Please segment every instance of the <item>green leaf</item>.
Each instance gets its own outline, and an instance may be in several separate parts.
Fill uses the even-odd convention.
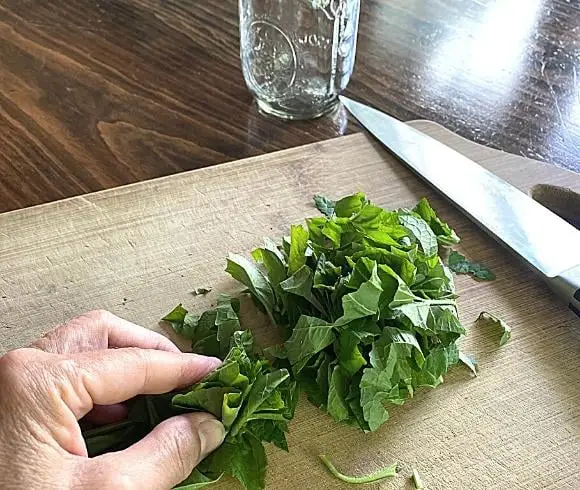
[[[301,316],[293,330],[291,337],[285,343],[286,350],[288,354],[288,358],[292,366],[293,373],[296,375],[302,370],[311,357],[333,343],[335,337],[333,331],[333,326],[322,320],[314,317]]]
[[[171,325],[174,331],[179,335],[187,339],[192,340],[192,343],[201,339],[208,335],[212,327],[206,329],[204,323],[200,328],[200,323],[201,317],[195,314],[187,313],[182,322],[171,322]]]
[[[456,251],[452,251],[449,256],[448,260],[449,268],[453,271],[460,274],[469,274],[478,279],[483,280],[494,280],[495,276],[491,270],[481,263],[468,261],[463,255]]]
[[[316,298],[313,293],[313,285],[314,275],[312,270],[308,266],[304,265],[299,269],[290,277],[281,283],[280,284],[280,288],[284,291],[304,298],[319,310],[319,312],[324,313],[324,308]]]
[[[264,307],[270,316],[272,316],[275,303],[275,296],[270,282],[261,270],[254,264],[243,257],[238,255],[231,255],[227,260],[226,271],[234,278],[246,286],[252,294]]]
[[[432,257],[436,255],[438,251],[438,247],[437,238],[434,233],[425,220],[422,219],[410,214],[403,214],[399,216],[400,223],[410,231],[418,243],[420,244],[424,254],[428,257]]]
[[[252,251],[252,256],[256,262],[264,264],[268,274],[268,278],[272,286],[276,286],[287,278],[286,269],[284,262],[284,260],[279,251],[275,251],[269,248],[259,248]]]
[[[243,399],[244,393],[235,391],[233,391],[224,394],[222,406],[221,417],[222,423],[228,432],[235,421],[239,413]]]
[[[251,420],[257,410],[259,410],[260,406],[274,391],[278,386],[289,378],[288,370],[281,369],[272,372],[266,373],[258,377],[251,388],[246,401],[238,417],[232,426],[230,434],[234,436],[241,430],[247,421]]]
[[[362,232],[368,232],[372,230],[379,230],[386,219],[387,213],[380,207],[365,202],[362,207],[350,218],[352,223],[356,229]]]
[[[383,331],[380,339],[373,343],[373,347],[369,356],[371,363],[375,368],[384,369],[391,369],[388,365],[389,353],[387,349],[397,348],[397,353],[399,364],[401,364],[401,355],[413,358],[420,369],[425,360],[422,350],[416,337],[413,333],[392,327],[386,327]],[[398,368],[392,368],[393,373]],[[401,376],[402,380],[405,377]]]
[[[372,474],[364,476],[348,476],[343,474],[338,471],[329,458],[325,455],[319,455],[319,457],[333,476],[342,481],[351,484],[363,484],[378,481],[387,478],[395,477],[397,474],[397,464],[390,465]]]
[[[325,409],[328,398],[329,372],[329,368],[331,360],[331,356],[322,350],[318,355],[314,356],[305,368],[296,376],[301,390],[305,392],[310,402],[316,406]]]
[[[162,318],[163,321],[181,323],[183,323],[185,316],[188,313],[181,303],[169,313]]]
[[[222,413],[222,408],[225,394],[231,393],[232,388],[228,387],[217,386],[215,387],[201,388],[191,391],[186,394],[179,394],[174,396],[173,401],[173,405],[178,407],[195,409],[209,412],[221,419]]]
[[[245,351],[238,348],[233,348],[225,359],[223,363],[205,377],[198,385],[202,385],[205,383],[216,383],[220,386],[229,386],[244,391],[250,382],[247,375],[251,368],[252,363],[248,357]]]
[[[396,272],[387,265],[382,264],[378,266],[378,274],[381,281],[383,292],[380,299],[380,304],[391,309],[395,308],[399,306],[414,302],[417,298],[406,284]]]
[[[203,471],[207,468],[211,468],[211,474],[218,472],[232,475],[241,483],[244,489],[249,490],[263,490],[265,487],[265,477],[267,464],[267,460],[264,448],[260,440],[252,433],[248,431],[243,434],[234,440],[229,440],[225,442],[205,460],[199,466],[200,470],[208,475],[208,471]]]
[[[422,198],[413,210],[416,213],[424,220],[427,222],[437,237],[438,242],[443,246],[450,246],[459,243],[459,239],[454,230],[450,228],[448,224],[439,219],[426,198]]]
[[[198,470],[194,469],[187,479],[180,483],[178,486],[174,487],[174,490],[197,490],[218,482],[221,478],[221,475],[214,479],[209,478],[204,475]]]
[[[317,209],[326,216],[331,217],[334,215],[334,210],[336,202],[322,195],[318,194],[314,196],[314,201]]]
[[[417,339],[409,332],[402,331],[388,326],[383,332],[381,338],[374,342],[369,356],[372,367],[364,369],[360,384],[361,392],[361,403],[364,418],[367,422],[371,431],[375,430],[387,420],[389,415],[383,405],[387,402],[398,404],[403,403],[404,399],[401,388],[405,388],[411,396],[413,391],[413,382],[424,365],[426,361]]]
[[[425,386],[428,387],[435,387],[442,383],[442,375],[448,371],[449,367],[457,363],[459,359],[459,352],[455,342],[447,347],[443,346],[439,346],[432,349],[425,359],[421,372],[414,374],[413,384],[417,387]]]
[[[284,345],[274,345],[264,349],[264,354],[265,354],[270,357],[276,358],[277,359],[288,359],[288,354]]]
[[[334,248],[339,248],[341,244],[342,229],[335,221],[331,220],[326,220],[321,232],[324,237],[328,239]]]
[[[367,201],[364,193],[357,193],[357,194],[345,197],[336,202],[335,207],[335,212],[336,216],[340,217],[349,218],[354,215],[360,212],[363,207]]]
[[[359,344],[361,340],[360,333],[349,330],[342,330],[339,335],[337,343],[335,347],[336,354],[339,364],[346,373],[350,376],[354,375],[357,372],[367,363],[359,348]]]
[[[257,419],[249,421],[247,426],[249,431],[251,432],[260,440],[272,443],[279,448],[285,451],[288,451],[288,444],[286,439],[285,432],[287,426],[286,422],[264,419]]]
[[[369,432],[370,428],[365,419],[361,402],[361,391],[360,386],[362,378],[362,372],[358,372],[351,380],[348,394],[346,399],[350,409],[351,413],[361,429],[365,432]],[[385,410],[381,407],[383,411]]]
[[[383,291],[381,285],[377,272],[376,265],[372,271],[370,279],[362,284],[357,291],[347,294],[342,299],[343,314],[335,323],[336,326],[346,325],[354,320],[368,316],[374,315],[378,312],[379,300]]]
[[[341,277],[341,268],[335,266],[329,261],[327,261],[325,255],[321,254],[317,262],[315,273],[314,275],[313,288],[318,289],[323,289],[334,290],[337,282]]]
[[[373,272],[376,268],[376,261],[372,260],[367,257],[362,256],[357,260],[348,280],[347,286],[353,289],[357,289],[361,287],[363,283],[367,282],[371,277]]]
[[[233,334],[241,329],[240,323],[237,314],[232,306],[230,297],[225,295],[220,295],[217,302],[215,325],[217,328],[216,340],[220,343],[220,357],[224,357],[230,351],[230,341]]]
[[[251,355],[253,351],[254,340],[251,331],[247,330],[241,331],[234,331],[230,339],[230,351],[233,347],[237,347],[244,350],[246,354]]]
[[[288,265],[288,276],[292,276],[297,271],[306,264],[306,251],[308,247],[308,242],[309,234],[301,225],[293,225],[291,228],[290,240],[291,238]]]
[[[329,384],[328,401],[327,405],[328,409],[328,413],[332,416],[334,420],[338,422],[346,420],[350,417],[350,412],[346,397],[348,389],[348,380],[346,375],[340,366],[335,366],[332,371],[332,372]]]
[[[369,431],[376,431],[382,424],[388,420],[389,414],[383,405],[387,400],[398,396],[398,386],[390,386],[391,382],[391,375],[387,371],[371,368],[367,368],[363,372],[360,384],[361,395],[360,398],[360,404],[362,408],[364,420],[368,423]]]
[[[502,334],[499,343],[500,346],[504,346],[511,337],[511,327],[505,322],[496,316],[486,312],[481,312],[475,323],[485,326],[491,326],[497,329]]]

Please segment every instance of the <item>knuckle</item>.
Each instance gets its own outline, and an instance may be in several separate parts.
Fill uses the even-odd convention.
[[[0,378],[2,382],[1,384],[14,382],[19,383],[21,379],[27,375],[34,368],[34,364],[39,360],[36,357],[37,350],[30,348],[22,348],[10,351],[0,357]]]
[[[41,338],[33,342],[30,347],[50,353],[60,353],[66,349],[67,345],[66,337],[67,325],[58,325],[45,333]]]
[[[0,357],[0,388],[5,388],[7,393],[12,389],[21,392],[35,383],[38,376],[44,370],[44,365],[38,357],[38,350],[31,348],[21,348],[9,352]]]
[[[26,361],[30,359],[30,349],[20,348],[22,349],[16,349],[8,352],[1,357],[0,358],[0,367],[4,369],[16,368],[23,365]]]
[[[83,316],[94,320],[100,322],[105,322],[111,319],[113,315],[108,311],[104,309],[96,309],[90,311],[83,315]]]

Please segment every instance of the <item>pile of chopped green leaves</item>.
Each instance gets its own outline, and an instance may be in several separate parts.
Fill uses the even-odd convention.
[[[388,405],[401,405],[421,387],[435,387],[441,383],[449,368],[459,361],[459,353],[456,341],[466,332],[459,322],[452,274],[438,255],[440,245],[447,246],[459,242],[455,232],[438,218],[426,199],[422,199],[415,208],[387,211],[373,204],[360,192],[335,202],[319,196],[314,201],[325,216],[306,219],[306,228],[299,225],[291,227],[290,235],[278,245],[271,241],[252,252],[253,262],[235,254],[229,257],[226,271],[247,287],[256,304],[284,329],[285,343],[267,350],[280,366],[286,366],[313,403],[325,410],[336,420],[358,426],[365,431],[375,431],[389,418]]]
[[[138,398],[131,409],[127,420],[117,424],[86,431],[84,437],[91,456],[127,447],[141,438],[160,422],[173,415],[195,411],[210,412],[223,423],[227,433],[224,443],[206,458],[178,488],[182,490],[193,490],[214,483],[225,474],[235,476],[247,490],[258,490],[264,488],[267,463],[263,442],[270,442],[282,449],[288,450],[285,434],[288,422],[293,418],[297,400],[297,387],[286,369],[276,369],[266,360],[254,353],[254,342],[250,331],[241,329],[238,317],[239,302],[222,295],[216,308],[205,312],[200,316],[190,314],[180,305],[163,319],[169,321],[176,332],[191,340],[194,351],[201,354],[221,357],[225,360],[216,370],[191,387],[181,392],[162,395],[151,395]]]
[[[245,286],[257,306],[282,328],[285,342],[265,350],[272,363],[256,352],[252,333],[239,325],[239,300],[221,295],[216,307],[197,315],[179,305],[163,319],[180,335],[190,340],[193,352],[223,359],[223,364],[198,383],[178,393],[142,396],[134,400],[127,421],[83,432],[91,456],[130,446],[163,420],[173,415],[195,411],[208,411],[222,421],[227,432],[223,445],[206,458],[178,488],[192,490],[211,484],[226,474],[236,477],[247,490],[263,489],[267,464],[263,441],[288,451],[285,434],[294,414],[300,387],[312,402],[329,413],[334,420],[360,427],[364,431],[375,431],[389,418],[388,405],[401,405],[421,387],[437,387],[451,366],[462,360],[475,372],[475,363],[457,349],[457,341],[465,332],[458,318],[453,276],[438,254],[440,247],[448,247],[460,241],[454,231],[438,217],[425,198],[415,208],[388,211],[372,204],[362,192],[337,201],[316,195],[315,202],[323,216],[306,219],[306,227],[295,225],[280,244],[270,240],[252,252],[253,261],[237,255],[228,257],[226,271]],[[337,478],[356,483],[396,475],[396,465],[368,477],[349,477],[338,472],[328,460],[324,462]]]

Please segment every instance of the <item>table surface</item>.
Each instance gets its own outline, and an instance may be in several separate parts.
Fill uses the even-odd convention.
[[[341,109],[331,116],[312,121],[288,123],[259,115],[243,82],[240,66],[236,0],[74,0],[1,0],[0,5],[0,212],[316,141],[360,130]],[[433,120],[476,142],[580,171],[580,1],[572,0],[362,0],[356,71],[346,94],[375,106],[403,120],[422,118]]]

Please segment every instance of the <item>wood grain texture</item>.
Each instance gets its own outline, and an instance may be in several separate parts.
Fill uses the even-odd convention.
[[[364,189],[376,203],[389,207],[410,206],[425,194],[463,238],[460,250],[470,258],[486,263],[497,273],[497,281],[482,284],[464,276],[457,276],[461,319],[470,332],[461,347],[480,362],[480,376],[473,380],[461,366],[453,370],[439,389],[422,391],[404,407],[392,409],[392,419],[378,432],[366,435],[337,423],[302,399],[289,436],[290,454],[269,447],[268,489],[316,488],[325,489],[344,488],[319,465],[316,455],[325,451],[345,473],[366,473],[398,460],[403,466],[402,476],[367,488],[397,489],[410,488],[405,478],[413,466],[420,471],[428,489],[577,489],[580,415],[580,323],[536,276],[370,140],[361,134],[101,192],[0,215],[0,352],[26,344],[52,326],[89,309],[103,307],[139,324],[158,329],[157,320],[179,302],[199,311],[215,300],[218,291],[234,293],[241,289],[223,271],[227,252],[247,253],[267,236],[280,238],[290,226],[315,213],[311,196],[318,191],[336,196]],[[414,122],[413,126],[433,135],[528,192],[536,184],[563,185],[580,192],[580,175],[475,145],[429,122]],[[496,314],[513,326],[512,340],[500,349],[495,334],[472,325],[482,308]],[[243,318],[266,344],[276,333],[263,318],[246,308]],[[195,287],[214,287],[207,299],[190,295]],[[231,480],[218,488],[232,488]]]
[[[0,212],[294,146],[361,130],[341,110],[324,119],[290,124],[258,115],[244,84],[238,56],[237,0],[202,2],[191,0],[3,0],[0,4]],[[402,119],[427,118],[438,122],[466,137],[500,149],[580,170],[580,43],[580,3],[576,0],[363,0],[357,62],[348,95],[378,107]]]

